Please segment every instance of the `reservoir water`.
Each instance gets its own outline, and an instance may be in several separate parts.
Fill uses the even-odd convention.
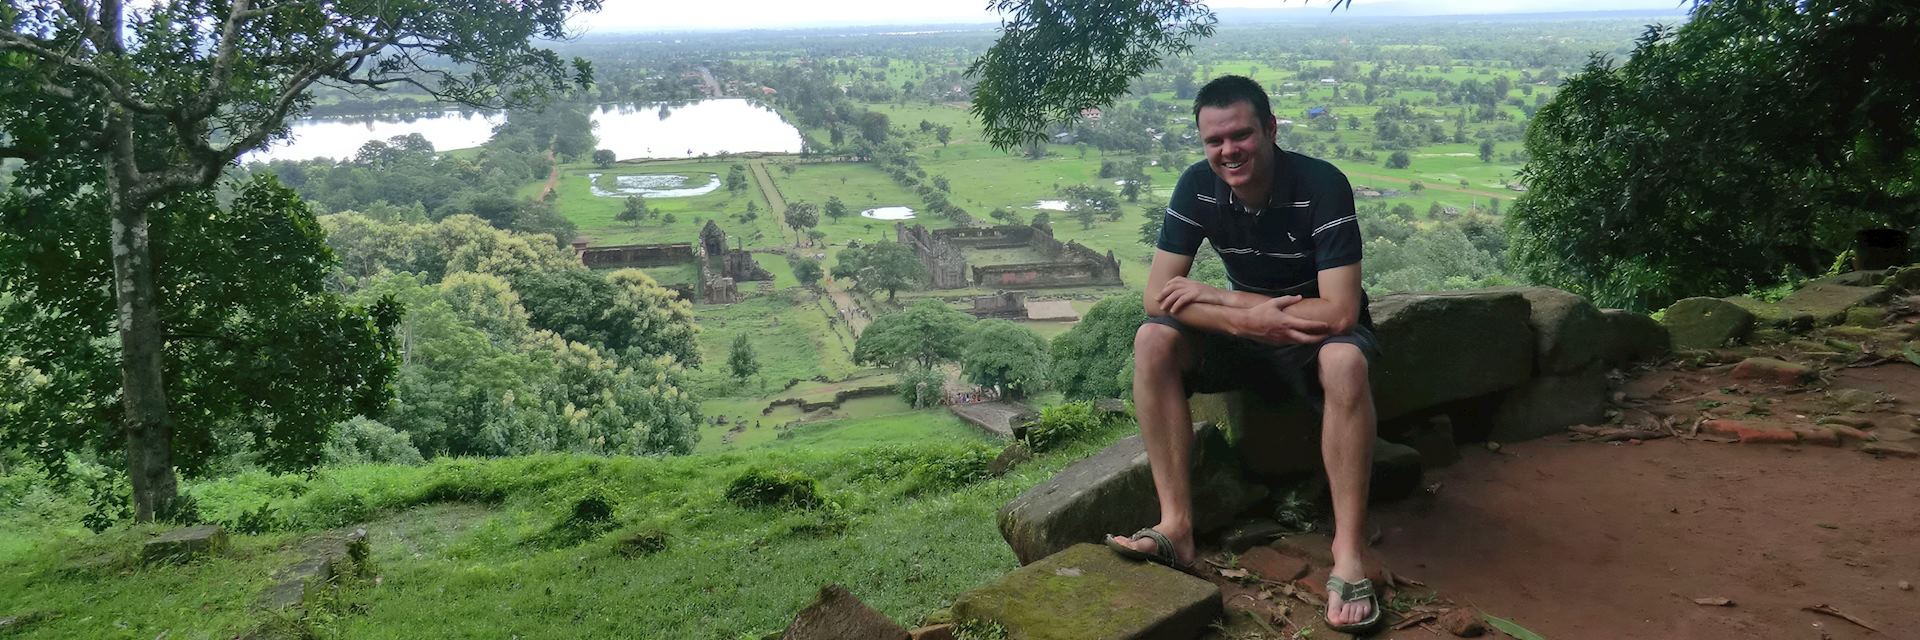
[[[591,114],[600,148],[612,150],[619,159],[656,158],[686,158],[727,153],[762,152],[799,153],[802,144],[799,131],[771,109],[742,99],[732,98],[683,103],[644,103],[597,106]],[[245,161],[351,157],[364,143],[419,132],[440,151],[476,147],[490,138],[494,127],[504,122],[503,114],[450,111],[436,113],[395,116],[302,119],[291,125],[291,137],[243,157]]]

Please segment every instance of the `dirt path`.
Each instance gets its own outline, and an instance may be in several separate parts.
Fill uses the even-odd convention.
[[[856,312],[863,309],[853,297],[836,283],[826,282],[823,285],[836,309],[844,309],[848,311],[842,317],[850,326],[853,337],[857,339],[872,321],[864,311]]]
[[[766,198],[769,204],[769,211],[776,221],[783,221],[786,206],[782,197],[766,168],[764,160],[757,160],[748,161],[752,173],[762,193]]]
[[[1504,200],[1512,200],[1518,196],[1518,192],[1494,192],[1455,186],[1438,183],[1425,183],[1423,189],[1451,192]],[[1411,182],[1412,179],[1403,176],[1397,177],[1378,174],[1345,171],[1348,176],[1356,178],[1365,178],[1371,180],[1386,181],[1378,186],[1385,188],[1398,188],[1404,187],[1403,181]],[[1392,187],[1388,185],[1401,185],[1397,187]]]
[[[546,158],[552,165],[550,172],[537,199],[540,200],[545,200],[548,196],[556,187],[560,172],[556,159],[556,154],[554,149],[550,147],[546,154]]]
[[[1508,447],[1498,454],[1478,449],[1428,480],[1442,484],[1436,495],[1378,510],[1374,520],[1386,534],[1378,550],[1393,570],[1425,582],[1454,600],[1514,620],[1549,638],[1866,638],[1870,634],[1841,620],[1801,609],[1825,603],[1872,622],[1885,631],[1920,629],[1920,594],[1898,589],[1899,580],[1920,581],[1920,466],[1909,460],[1877,459],[1839,448],[1813,447],[1795,451],[1759,445],[1732,445],[1667,439],[1636,446],[1540,441]],[[1691,601],[1703,597],[1728,597],[1735,606],[1710,608]]]

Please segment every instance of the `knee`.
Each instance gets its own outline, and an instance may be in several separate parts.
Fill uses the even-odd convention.
[[[1319,353],[1319,364],[1322,386],[1329,402],[1358,402],[1368,397],[1370,390],[1368,363],[1366,357],[1357,346],[1345,343],[1332,343],[1324,346]]]
[[[1169,326],[1152,323],[1145,323],[1135,332],[1134,349],[1136,371],[1164,370],[1175,363],[1181,337],[1179,331]]]

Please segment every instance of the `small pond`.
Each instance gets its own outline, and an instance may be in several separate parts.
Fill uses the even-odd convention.
[[[647,198],[669,198],[699,196],[718,190],[722,184],[718,174],[707,174],[707,182],[699,186],[691,186],[687,176],[679,174],[643,174],[611,176],[613,183],[612,188],[603,188],[602,173],[587,173],[593,195],[603,197],[617,197],[640,196]]]
[[[890,206],[863,210],[860,215],[867,218],[879,220],[902,220],[913,219],[915,215],[914,210],[908,207],[900,206]]]

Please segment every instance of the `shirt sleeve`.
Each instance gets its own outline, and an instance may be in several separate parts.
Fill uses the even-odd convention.
[[[1362,241],[1351,185],[1344,175],[1336,172],[1333,179],[1326,182],[1329,190],[1313,195],[1312,216],[1314,227],[1312,234],[1316,270],[1326,270],[1358,263],[1362,258]]]
[[[1204,229],[1198,221],[1200,217],[1194,183],[1189,174],[1184,174],[1177,183],[1170,201],[1164,212],[1162,226],[1156,245],[1158,249],[1185,256],[1195,256],[1205,237]]]

